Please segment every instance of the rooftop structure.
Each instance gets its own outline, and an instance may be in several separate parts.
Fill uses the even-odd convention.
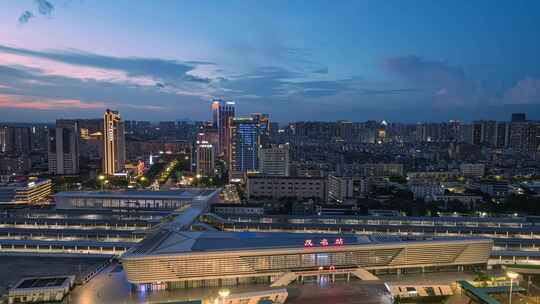
[[[0,185],[0,204],[31,204],[43,202],[52,194],[52,184],[50,179],[38,179],[27,182]]]
[[[169,229],[162,229],[151,235],[138,245],[127,252],[122,258],[128,281],[134,284],[146,284],[167,283],[169,288],[180,288],[234,285],[244,282],[263,282],[274,283],[282,281],[291,282],[304,272],[307,276],[314,271],[336,271],[341,274],[352,273],[359,273],[358,277],[374,277],[366,271],[375,271],[379,269],[389,269],[435,267],[464,267],[485,265],[491,252],[492,241],[484,238],[408,238],[396,236],[365,236],[350,234],[259,233],[217,232],[187,232]],[[285,278],[292,272],[295,277]]]
[[[62,192],[55,195],[56,204],[58,209],[82,208],[93,209],[107,208],[110,209],[136,209],[173,210],[186,207],[190,205],[199,205],[206,206],[210,200],[217,195],[218,190],[214,189],[207,189],[189,188],[191,189],[164,191],[124,191],[86,192],[82,191],[66,192]]]
[[[75,280],[75,276],[71,275],[70,276],[50,277],[30,277],[21,279],[14,287],[9,290],[8,297],[8,303],[27,303],[50,302],[60,302],[69,292],[74,285]]]

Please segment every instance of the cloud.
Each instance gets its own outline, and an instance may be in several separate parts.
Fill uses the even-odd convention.
[[[327,67],[323,67],[323,68],[313,70],[312,72],[316,74],[328,74],[329,71]]]
[[[204,98],[211,98],[215,83],[224,79],[220,73],[213,76],[213,68],[202,68],[206,66],[212,66],[212,63],[204,62],[195,62],[185,63],[173,60],[153,58],[121,57],[108,56],[73,50],[65,51],[37,51],[0,45],[0,58],[4,66],[12,66],[23,67],[27,70],[36,73],[53,76],[60,76],[85,80],[92,80],[138,86],[150,89],[166,90],[177,95],[187,95],[200,96]]]
[[[33,13],[29,11],[24,11],[20,16],[18,20],[19,24],[24,24],[28,23],[30,19],[34,17]]]
[[[396,75],[403,80],[425,91],[434,103],[440,106],[450,107],[452,106],[483,102],[492,98],[489,92],[475,81],[467,76],[463,68],[457,66],[453,66],[443,61],[427,60],[421,57],[413,55],[389,58],[384,61],[383,67],[392,74]]]
[[[528,77],[517,82],[517,84],[505,93],[504,100],[506,103],[517,104],[540,104],[540,79],[532,78]]]
[[[35,0],[34,2],[36,3],[39,13],[43,15],[50,16],[52,13],[54,9],[54,7],[52,3],[46,0]]]
[[[0,94],[0,108],[24,109],[39,110],[50,110],[73,109],[102,109],[106,107],[103,102],[86,103],[75,99],[58,100],[50,99],[46,99],[38,97],[34,97],[14,95],[5,95]]]

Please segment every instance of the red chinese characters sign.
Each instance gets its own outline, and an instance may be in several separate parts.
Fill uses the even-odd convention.
[[[343,246],[344,244],[344,240],[343,238],[329,239],[324,238],[319,241],[319,247],[339,246]],[[304,247],[315,247],[315,242],[311,239],[306,239],[304,242]]]

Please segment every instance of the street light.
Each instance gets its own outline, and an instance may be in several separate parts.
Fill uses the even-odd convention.
[[[99,175],[98,178],[100,182],[101,186],[101,190],[103,193],[103,185],[105,178],[105,176],[103,175]]]
[[[218,291],[219,296],[221,299],[221,303],[224,303],[225,302],[225,298],[229,296],[230,294],[230,290],[226,289],[222,289]]]
[[[519,276],[519,274],[515,272],[510,271],[505,274],[510,278],[510,282],[509,299],[509,304],[513,303],[512,302],[512,294],[513,280],[518,278]]]

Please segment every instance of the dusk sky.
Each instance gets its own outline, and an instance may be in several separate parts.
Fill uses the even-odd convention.
[[[119,109],[124,119],[145,120],[210,120],[210,103],[213,98],[235,100],[240,114],[255,112],[269,113],[274,121],[325,120],[346,119],[356,121],[373,119],[405,122],[484,119],[508,120],[511,112],[524,111],[533,119],[540,119],[540,1],[419,1],[248,1],[22,0],[2,0],[0,10],[0,121],[52,121],[58,118],[79,118],[100,117],[105,108]]]

